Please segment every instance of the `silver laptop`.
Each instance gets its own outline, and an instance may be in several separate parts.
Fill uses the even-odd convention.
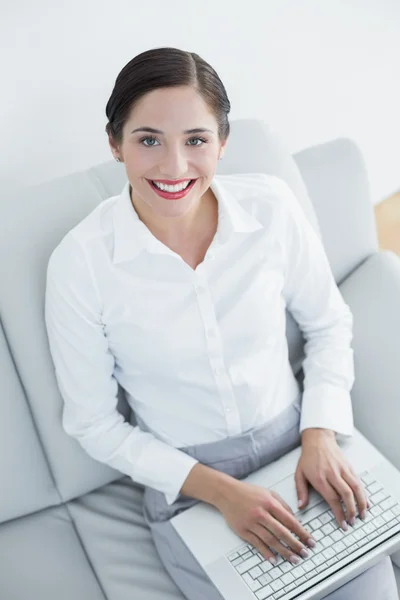
[[[400,548],[400,472],[355,428],[354,436],[338,443],[364,485],[371,507],[364,522],[357,515],[355,526],[349,525],[347,533],[340,528],[328,504],[316,491],[309,486],[309,503],[305,509],[298,510],[294,475],[301,452],[301,446],[255,472],[242,480],[274,490],[290,505],[297,519],[312,535],[317,541],[317,546],[309,549],[309,557],[294,565],[274,552],[278,561],[276,567],[268,561],[252,546],[236,535],[216,508],[204,502],[200,502],[171,519],[172,524],[222,595],[225,600],[290,600],[294,598],[319,600],[379,561],[386,555],[390,555]]]

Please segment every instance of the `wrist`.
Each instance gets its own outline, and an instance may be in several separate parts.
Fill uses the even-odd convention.
[[[232,488],[229,484],[238,480],[223,472],[198,462],[193,466],[179,492],[186,496],[192,497],[215,506],[229,493],[227,490]]]
[[[213,500],[212,504],[217,508],[228,499],[232,496],[233,491],[241,481],[233,477],[222,472],[218,472],[218,474],[216,477],[216,484],[214,488],[214,493]]]
[[[313,442],[323,439],[336,439],[336,432],[332,430],[324,428],[308,428],[303,430],[301,434],[301,439],[302,443],[306,443]]]

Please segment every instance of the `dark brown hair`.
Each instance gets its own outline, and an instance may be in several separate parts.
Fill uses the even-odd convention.
[[[123,127],[130,114],[135,103],[147,93],[155,89],[160,88],[187,85],[194,87],[213,112],[218,124],[218,133],[220,141],[224,141],[229,137],[230,128],[228,117],[230,110],[230,102],[223,84],[215,70],[197,54],[170,47],[162,47],[148,50],[136,56],[126,64],[118,75],[112,92],[106,106],[106,114],[108,121],[105,129],[117,145],[121,144],[123,135]]]

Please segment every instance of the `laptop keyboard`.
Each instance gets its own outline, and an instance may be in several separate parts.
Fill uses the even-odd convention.
[[[295,565],[272,550],[277,560],[276,566],[268,561],[250,544],[243,544],[235,551],[228,554],[227,558],[258,600],[289,600],[310,588],[319,582],[400,531],[400,505],[384,488],[382,484],[366,471],[361,474],[360,479],[364,485],[370,505],[364,522],[357,516],[353,527],[349,523],[347,532],[339,527],[333,513],[324,499],[308,511],[303,511],[300,518],[302,526],[309,532],[317,542],[314,548],[307,547],[310,556],[305,559],[299,556],[301,563]],[[297,535],[293,534],[297,540]]]

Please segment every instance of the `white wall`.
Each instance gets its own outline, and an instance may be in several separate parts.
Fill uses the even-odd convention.
[[[119,71],[135,55],[149,48],[169,45],[196,52],[214,66],[224,83],[232,104],[231,118],[260,117],[279,131],[291,152],[340,136],[350,136],[360,145],[368,167],[373,203],[400,189],[400,2],[396,0],[245,0],[202,0],[198,2],[186,0],[153,0],[139,3],[133,0],[71,0],[67,2],[15,0],[0,0],[0,68],[1,72],[0,117],[1,133],[0,150],[2,158],[0,165],[1,201],[8,190],[20,188],[88,167],[112,158],[104,129],[106,123],[105,106]]]

